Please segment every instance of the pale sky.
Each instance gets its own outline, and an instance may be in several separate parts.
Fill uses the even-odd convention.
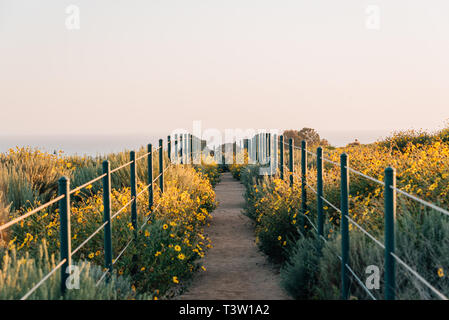
[[[0,135],[33,134],[92,134],[153,133],[166,132],[178,127],[191,128],[193,120],[202,120],[204,128],[301,128],[307,126],[322,130],[389,130],[407,128],[440,129],[449,117],[449,0],[315,0],[311,1],[289,0],[87,0],[83,1],[47,0],[0,0],[0,106],[1,116]],[[72,4],[80,8],[80,30],[66,29],[66,7]],[[368,4],[380,7],[380,30],[373,30],[366,27]]]

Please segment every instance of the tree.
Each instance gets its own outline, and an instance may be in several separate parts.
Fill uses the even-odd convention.
[[[321,141],[319,134],[314,129],[310,128],[304,128],[300,130],[285,130],[283,134],[284,136],[284,142],[288,142],[291,137],[294,141],[294,144],[298,146],[300,145],[302,140],[306,140],[309,145],[318,145],[322,142]],[[328,142],[324,139],[323,142],[325,141]]]

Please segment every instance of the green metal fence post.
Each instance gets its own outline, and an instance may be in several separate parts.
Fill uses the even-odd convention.
[[[259,151],[260,147],[259,138],[260,135],[258,133],[255,137],[255,143],[256,155],[255,153],[256,159],[256,163],[258,164],[260,159],[259,158]]]
[[[225,151],[225,144],[223,144],[221,148],[221,153],[223,167],[226,163]]]
[[[249,139],[245,139],[244,142],[244,164],[246,165],[248,164],[249,150]]]
[[[58,182],[58,190],[59,196],[64,195],[63,199],[59,200],[60,222],[60,258],[62,262],[65,258],[65,261],[61,268],[61,278],[60,289],[62,294],[64,294],[66,290],[66,281],[69,276],[68,272],[71,265],[71,234],[70,211],[70,183],[68,177],[61,177]]]
[[[131,206],[131,222],[134,229],[134,233],[136,240],[137,238],[137,187],[136,166],[136,160],[135,151],[131,151],[130,154],[130,159],[131,163],[130,168],[130,177],[131,197],[132,201]]]
[[[147,159],[148,172],[147,176],[147,182],[149,186],[149,211],[152,212],[154,203],[154,196],[153,175],[153,149],[152,144],[148,144],[147,149],[148,154]],[[176,141],[175,144],[176,146]]]
[[[164,191],[164,174],[163,151],[163,141],[161,138],[159,141],[159,172],[160,176],[159,180],[161,193],[165,192]]]
[[[395,251],[395,230],[396,204],[396,173],[394,168],[390,167],[385,169],[385,188],[384,192],[385,212],[385,300],[395,300],[395,290],[396,286],[395,275],[395,261],[392,255]]]
[[[190,149],[189,147],[190,151],[189,149],[190,153],[190,164],[194,165],[193,164],[193,135],[191,134],[189,134],[190,138]]]
[[[179,145],[180,153],[180,164],[183,164],[184,163],[183,158],[184,147],[183,142],[183,134],[180,134],[180,147]]]
[[[169,162],[172,162],[171,155],[171,137],[169,134],[167,137],[167,150]]]
[[[323,204],[323,200],[322,198],[324,193],[323,190],[323,156],[322,158],[323,151],[321,147],[318,147],[317,150],[317,223],[318,235],[323,237],[324,233],[324,223]]]
[[[303,228],[304,229],[306,225],[305,223],[305,219],[304,215],[308,214],[307,213],[307,189],[306,191],[307,185],[307,142],[304,140],[302,140],[301,147],[301,210],[303,214],[301,220],[301,224]]]
[[[341,268],[341,279],[342,283],[341,290],[341,298],[344,300],[348,299],[349,289],[349,277],[346,265],[349,265],[349,230],[348,226],[349,224],[347,219],[349,211],[349,185],[348,162],[348,156],[344,152],[341,156],[341,167],[340,165],[341,173],[341,218],[340,222],[341,234],[341,251],[342,255]]]
[[[271,157],[271,133],[268,133],[268,157]]]
[[[290,187],[293,188],[294,182],[293,176],[294,170],[294,142],[292,138],[290,138],[289,141],[289,171],[290,175],[289,177],[290,183]]]
[[[104,223],[108,222],[104,227],[104,243],[105,253],[104,258],[105,262],[105,266],[109,271],[112,275],[113,268],[112,261],[112,239],[111,216],[111,197],[110,199],[111,191],[111,183],[110,162],[106,159],[103,163],[103,174],[107,174],[103,178],[103,204],[104,210],[103,219]]]
[[[283,180],[284,178],[284,139],[283,135],[280,135],[279,139],[280,151],[279,161],[280,163],[280,179]]]
[[[235,141],[232,146],[233,147],[232,154],[232,163],[235,164],[236,164],[237,158],[236,160],[237,154],[237,142]]]
[[[175,134],[174,138],[173,153],[173,161],[171,162],[178,163],[178,135]]]

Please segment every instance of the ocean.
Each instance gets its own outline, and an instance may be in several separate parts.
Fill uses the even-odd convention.
[[[52,153],[61,150],[68,155],[84,155],[91,156],[100,155],[127,150],[135,150],[142,146],[146,146],[149,143],[153,143],[153,147],[157,145],[159,137],[151,136],[142,134],[140,135],[134,134],[132,135],[22,135],[0,136],[0,153],[6,152],[11,148],[28,146]],[[320,136],[326,139],[334,146],[343,146],[357,139],[362,143],[371,143],[389,135],[389,131],[377,130],[379,131],[324,131],[320,132]],[[166,136],[163,136],[165,142]]]

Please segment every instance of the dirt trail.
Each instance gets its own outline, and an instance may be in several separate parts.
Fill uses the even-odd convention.
[[[216,189],[217,198],[219,202],[217,209],[212,214],[211,226],[207,230],[214,247],[208,250],[203,262],[207,270],[198,272],[195,276],[192,284],[184,294],[177,298],[182,300],[189,299],[195,300],[214,299],[246,300],[250,299],[259,300],[273,299],[280,300],[289,298],[279,286],[279,276],[263,254],[258,250],[255,241],[253,223],[250,219],[242,214],[244,202],[243,196],[244,188],[240,183],[232,178],[231,174],[225,173]]]

